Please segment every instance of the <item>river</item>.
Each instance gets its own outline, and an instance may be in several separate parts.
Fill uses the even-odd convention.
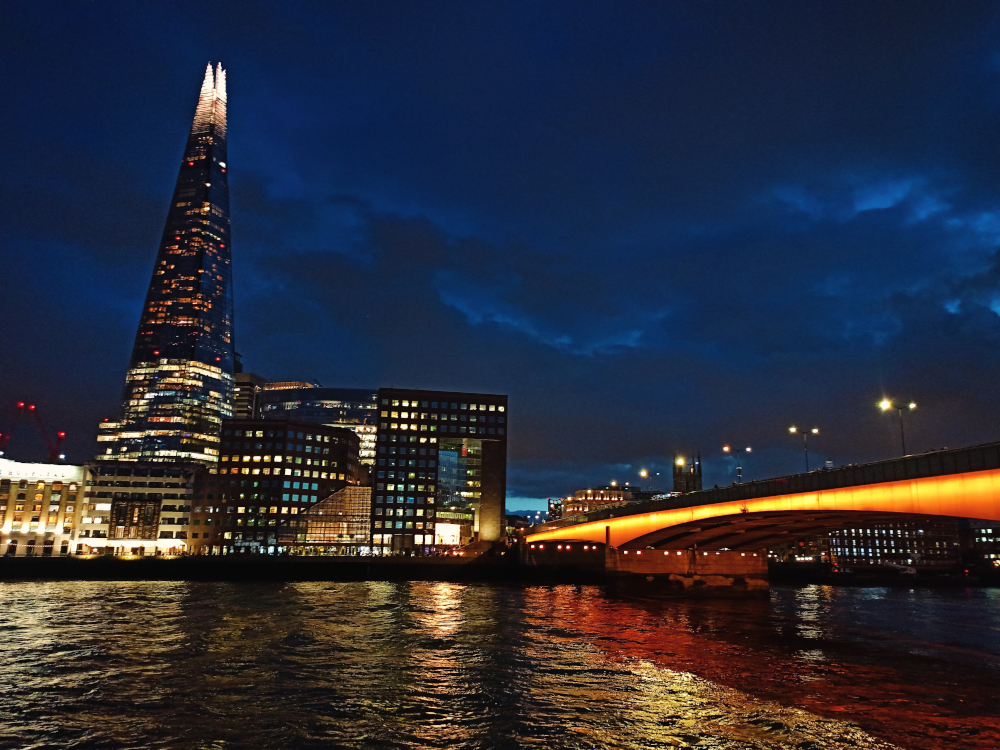
[[[1000,589],[927,590],[779,586],[759,601],[639,601],[608,598],[599,587],[469,585],[431,582],[283,583],[0,583],[0,747],[7,748],[455,748],[911,748],[1000,748]]]

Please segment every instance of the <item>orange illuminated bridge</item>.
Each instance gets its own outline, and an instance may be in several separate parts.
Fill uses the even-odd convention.
[[[754,550],[779,547],[798,538],[820,534],[852,524],[870,525],[908,518],[939,516],[1000,521],[1000,442],[956,450],[944,450],[875,463],[844,467],[702,491],[590,513],[532,527],[526,536],[526,542],[561,541],[605,542],[623,549],[665,549]]]

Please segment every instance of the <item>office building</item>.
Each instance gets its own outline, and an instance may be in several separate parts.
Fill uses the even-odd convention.
[[[360,440],[348,429],[291,420],[227,420],[223,423],[220,462],[216,473],[209,471],[200,476],[196,487],[189,537],[192,554],[222,554],[241,553],[282,554],[290,550],[304,531],[304,513],[317,503],[345,486],[358,484],[361,471],[358,453]]]
[[[178,175],[128,367],[119,419],[100,424],[101,459],[214,464],[218,461],[218,435],[222,420],[233,415],[234,359],[226,115],[226,73],[219,64],[215,72],[208,66]]]
[[[378,424],[372,516],[372,543],[376,554],[418,554],[432,552],[461,542],[463,521],[470,515],[474,539],[492,543],[502,538],[505,493],[508,420],[507,397],[502,395],[381,388],[378,392]],[[436,519],[438,511],[462,514],[458,523]]]
[[[842,567],[851,568],[875,565],[899,565],[921,569],[957,569],[961,563],[962,553],[959,533],[959,519],[936,517],[918,520],[903,520],[870,526],[850,525],[841,530],[833,532],[824,542],[828,550],[830,561]]]
[[[234,418],[242,420],[251,419],[260,419],[260,397],[264,390],[266,383],[264,379],[254,374],[240,371],[235,373],[234,404]]]
[[[298,382],[267,384],[258,398],[260,415],[264,420],[288,419],[347,428],[356,433],[360,441],[360,458],[363,465],[373,466],[375,462],[375,449],[378,414],[376,400],[378,395],[374,389],[355,389],[325,388]]]

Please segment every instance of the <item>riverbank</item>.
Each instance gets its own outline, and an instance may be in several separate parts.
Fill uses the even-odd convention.
[[[293,582],[324,581],[339,582],[362,581],[436,581],[460,583],[501,583],[505,582],[595,584],[604,582],[603,572],[561,567],[518,566],[512,556],[480,557],[469,560],[455,557],[335,557],[303,556],[275,557],[255,555],[234,556],[198,556],[171,558],[148,557],[131,559],[108,557],[88,558],[66,557],[0,557],[0,581],[272,581]]]

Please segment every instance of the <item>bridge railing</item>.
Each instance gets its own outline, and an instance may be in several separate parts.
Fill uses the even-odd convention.
[[[692,492],[679,496],[649,501],[633,501],[625,505],[548,522],[532,528],[529,532],[571,526],[588,521],[602,520],[641,513],[728,502],[735,502],[780,495],[805,493],[854,486],[899,481],[1000,468],[1000,441],[961,449],[941,450],[865,464],[850,465],[834,469],[820,469],[807,473]]]

